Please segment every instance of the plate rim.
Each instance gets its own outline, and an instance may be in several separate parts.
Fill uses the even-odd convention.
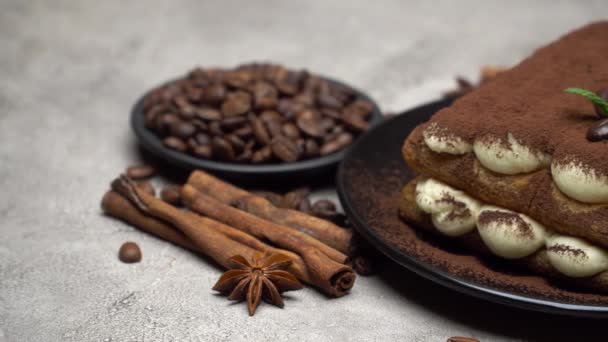
[[[145,126],[143,106],[146,98],[152,91],[181,79],[175,78],[150,88],[139,97],[130,110],[130,123],[131,129],[135,134],[138,143],[149,152],[162,159],[183,169],[204,169],[212,172],[240,174],[241,177],[265,175],[287,175],[308,170],[322,169],[335,166],[339,163],[354,144],[334,153],[324,156],[288,163],[262,164],[252,164],[224,162],[199,158],[168,148],[163,144],[161,139]],[[371,103],[373,108],[369,122],[370,126],[369,131],[384,121],[384,117],[377,102],[371,98],[371,96],[357,88],[340,81],[324,76],[319,76],[324,80],[348,88],[355,92],[357,98],[365,100]],[[355,139],[355,142],[363,136],[366,132]]]
[[[356,230],[377,249],[399,265],[431,281],[455,291],[487,301],[516,308],[545,313],[572,316],[594,318],[608,318],[608,306],[564,303],[550,300],[533,298],[490,287],[480,285],[457,277],[436,269],[410,256],[403,253],[384,241],[369,226],[354,209],[353,204],[345,189],[345,165],[375,130],[379,130],[397,120],[403,115],[414,115],[418,112],[433,107],[446,107],[454,100],[444,99],[427,103],[401,113],[392,118],[386,120],[364,134],[346,153],[339,165],[336,177],[336,185],[338,197],[347,216]]]

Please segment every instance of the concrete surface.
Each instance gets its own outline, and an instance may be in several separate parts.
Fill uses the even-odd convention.
[[[454,74],[474,77],[482,64],[514,64],[540,44],[589,21],[607,16],[606,1],[600,1],[336,1],[49,1],[0,0],[0,310],[0,341],[260,341],[264,340],[341,341],[443,341],[454,335],[475,336],[483,341],[560,340],[604,331],[599,323],[522,312],[468,298],[435,285],[393,265],[379,276],[360,278],[350,296],[331,301],[310,288],[289,294],[283,310],[263,304],[254,318],[249,317],[243,304],[233,305],[209,290],[221,271],[197,257],[101,215],[98,203],[110,180],[141,157],[128,126],[128,109],[143,91],[198,64],[230,66],[250,60],[271,60],[331,75],[371,92],[385,110],[396,111],[433,99],[443,90],[451,87]],[[120,244],[128,239],[140,243],[144,254],[143,262],[132,266],[120,263],[115,256]]]

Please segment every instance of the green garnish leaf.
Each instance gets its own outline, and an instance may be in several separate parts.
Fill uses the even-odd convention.
[[[577,94],[583,96],[596,105],[602,109],[605,116],[608,116],[608,102],[594,92],[579,88],[568,88],[563,91],[570,93]]]

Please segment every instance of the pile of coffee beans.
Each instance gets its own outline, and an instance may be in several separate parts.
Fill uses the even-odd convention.
[[[293,71],[279,65],[267,64],[246,64],[233,69],[194,69],[185,77],[152,91],[145,99],[144,108],[146,126],[162,139],[165,146],[200,158],[243,163],[267,163],[290,162],[327,155],[340,150],[352,143],[356,136],[367,130],[374,107],[371,103],[360,99],[352,89],[323,79],[306,71]]]
[[[350,228],[350,223],[345,214],[338,212],[336,204],[328,199],[320,199],[312,203],[310,199],[310,189],[307,187],[301,187],[282,195],[274,192],[266,191],[255,191],[256,194],[265,198],[277,207],[297,210],[332,222],[335,224],[344,228]]]

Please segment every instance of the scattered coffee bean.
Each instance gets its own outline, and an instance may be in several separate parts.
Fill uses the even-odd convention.
[[[167,147],[202,158],[224,160],[245,163],[293,162],[298,160],[317,157],[337,151],[351,143],[357,135],[367,129],[369,116],[375,110],[371,103],[357,98],[352,90],[338,84],[331,83],[307,72],[293,71],[278,65],[266,64],[246,64],[231,70],[195,68],[183,78],[152,91],[144,101],[144,112],[145,126],[156,133]]]
[[[119,248],[119,258],[122,262],[127,263],[135,263],[140,262],[142,258],[142,254],[140,248],[136,243],[132,242],[126,242]]]
[[[149,165],[135,165],[127,168],[126,173],[129,177],[136,180],[138,179],[142,179],[149,178],[155,175],[157,170],[153,167]]]
[[[599,121],[598,121],[589,128],[586,136],[588,140],[594,142],[604,140],[608,140],[608,119],[604,119]]]
[[[336,211],[336,206],[332,201],[325,199],[315,201],[312,207],[313,211],[313,212],[330,211]]]
[[[352,264],[352,268],[359,274],[365,276],[371,275],[375,273],[375,269],[373,260],[370,258],[362,255],[358,255],[353,258],[351,262]]]
[[[454,336],[447,339],[447,342],[480,342],[479,340],[471,337],[466,337]]]
[[[173,185],[168,185],[163,188],[160,193],[160,198],[164,201],[175,206],[180,206],[182,205],[181,198],[181,186]]]
[[[307,187],[301,187],[285,194],[281,203],[280,207],[284,208],[293,209],[297,209],[302,201],[309,201],[308,197],[310,193],[310,189]]]

